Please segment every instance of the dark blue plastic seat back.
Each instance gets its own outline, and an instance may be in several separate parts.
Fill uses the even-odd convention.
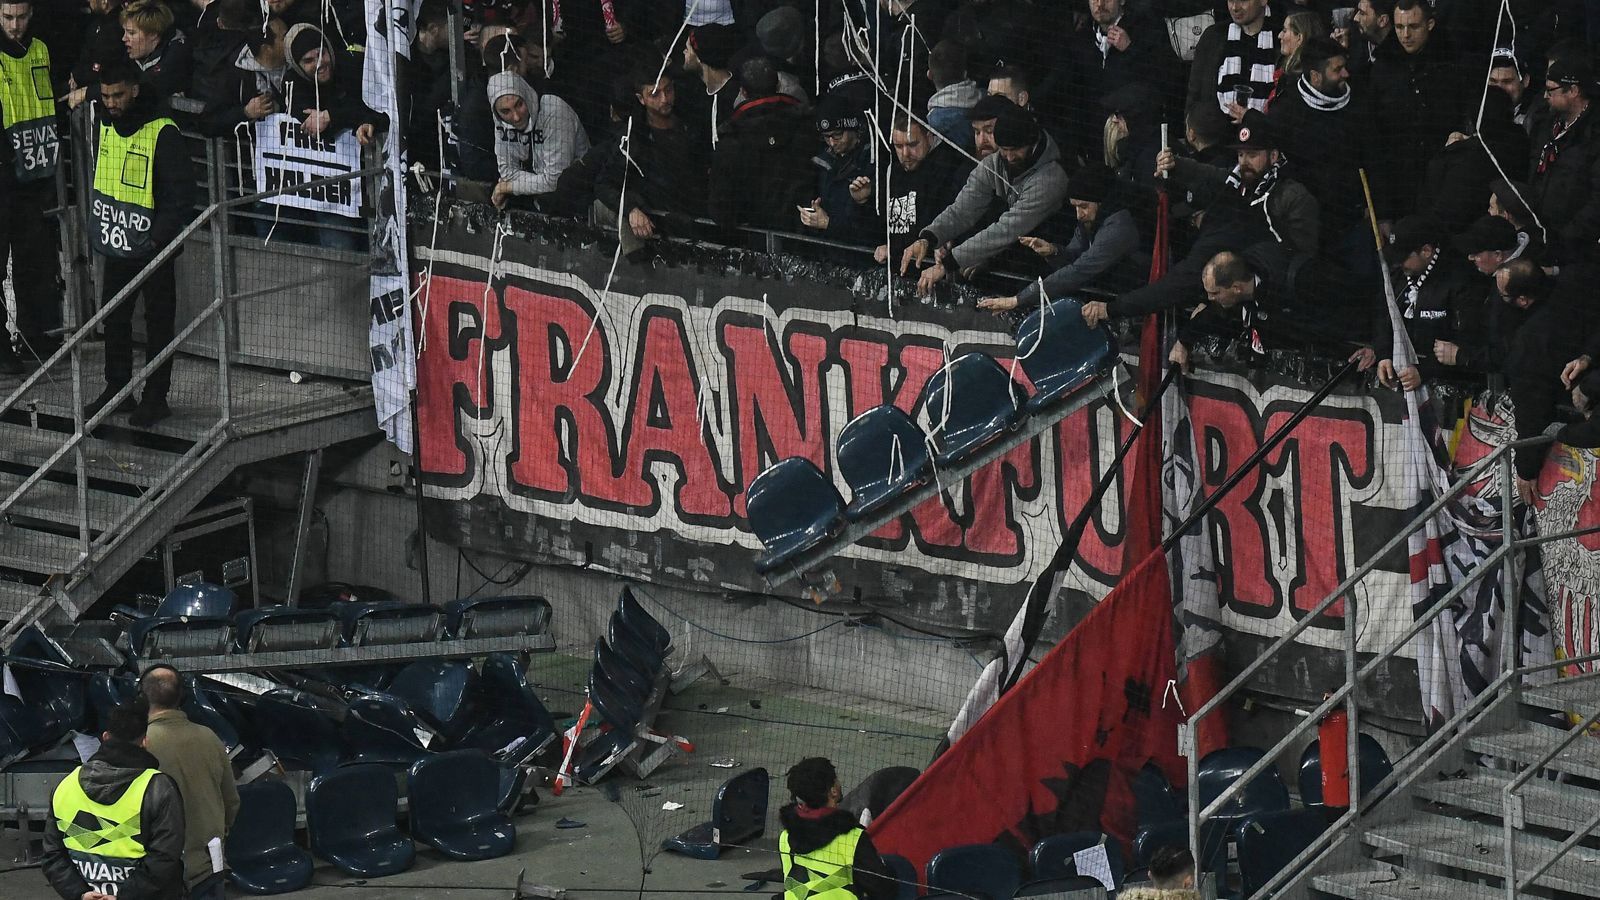
[[[551,617],[551,605],[543,597],[514,595],[510,596],[466,598],[450,602],[443,607],[449,636],[458,639],[519,636],[548,634]]]
[[[881,857],[891,875],[897,882],[897,895],[896,900],[916,900],[920,880],[914,867],[910,861],[904,857],[897,854],[883,854]]]
[[[1184,817],[1184,806],[1177,793],[1160,769],[1152,764],[1146,764],[1134,779],[1132,787],[1135,798],[1137,828],[1178,821]]]
[[[927,874],[929,889],[976,896],[990,900],[1005,900],[1014,896],[1021,883],[1020,867],[1015,856],[1006,848],[993,844],[974,844],[948,848],[937,853],[928,864]]]
[[[187,617],[192,618],[228,618],[231,614],[237,598],[231,589],[206,582],[197,582],[177,586],[164,597],[154,612],[154,616],[165,618]]]
[[[98,735],[105,731],[110,712],[118,706],[135,698],[138,694],[137,681],[131,676],[96,672],[89,677],[87,695],[90,709],[93,714],[92,734]]]
[[[186,678],[187,684],[183,709],[191,721],[204,725],[212,730],[230,753],[240,746],[241,740],[237,725],[217,703],[211,690],[200,684],[196,678]]]
[[[967,459],[1014,427],[1024,414],[1024,390],[995,359],[983,353],[973,352],[956,358],[933,374],[923,388],[921,404],[928,416],[936,463],[941,466],[950,466]]]
[[[755,561],[758,572],[769,572],[822,543],[840,527],[846,505],[832,482],[809,460],[799,457],[791,457],[780,461],[756,476],[747,489],[747,508],[750,527],[767,550]]]
[[[8,665],[23,700],[37,717],[39,731],[34,743],[35,749],[43,749],[45,745],[54,744],[66,737],[69,731],[82,730],[88,722],[87,685],[90,673],[59,663],[41,659],[9,657],[0,657],[0,661]]]
[[[292,689],[275,689],[257,697],[253,715],[255,730],[265,749],[271,750],[286,767],[306,769],[318,774],[330,772],[339,765],[341,745],[337,730],[331,720],[308,694]]]
[[[501,796],[501,768],[484,754],[469,750],[445,753],[418,761],[408,772],[408,787],[410,826],[413,836],[451,858],[461,860],[484,860],[509,854],[515,843],[515,828],[510,818],[498,809]]]
[[[371,692],[350,700],[341,728],[345,746],[344,764],[376,764],[401,767],[408,767],[429,753],[416,734],[421,724],[404,701],[390,694]]]
[[[1202,758],[1198,767],[1199,795],[1202,808],[1208,806],[1226,789],[1242,777],[1249,768],[1265,756],[1264,751],[1251,747],[1230,747],[1213,751]],[[1220,817],[1235,818],[1253,813],[1290,809],[1290,797],[1274,763],[1265,770],[1218,812]]]
[[[610,647],[604,638],[597,638],[594,656],[594,665],[604,672],[610,682],[620,690],[642,703],[650,694],[652,685],[647,676],[640,673],[618,653]]]
[[[22,700],[9,694],[0,693],[0,769],[27,755],[30,750],[43,744],[42,738],[44,731],[39,715]]]
[[[1237,832],[1238,859],[1244,896],[1251,896],[1284,869],[1324,831],[1329,823],[1323,809],[1300,809],[1266,812],[1248,816],[1240,822]]]
[[[1135,865],[1141,869],[1147,869],[1152,855],[1162,847],[1189,848],[1189,833],[1187,821],[1173,821],[1141,828],[1136,835],[1133,846]],[[1202,870],[1213,873],[1218,877],[1218,884],[1224,884],[1227,871],[1227,851],[1230,820],[1210,819],[1203,824],[1200,835],[1201,855],[1199,865]]]
[[[1361,795],[1365,797],[1385,778],[1393,772],[1393,766],[1382,747],[1375,738],[1365,733],[1359,733],[1358,738]],[[1306,806],[1323,805],[1322,768],[1320,754],[1320,739],[1312,741],[1302,754],[1297,779],[1301,802]]]
[[[302,650],[333,649],[338,645],[340,638],[340,623],[333,614],[325,610],[316,610],[280,606],[251,609],[241,612],[234,619],[236,642],[240,650],[251,653]]]
[[[458,740],[471,728],[478,710],[478,695],[477,674],[467,662],[456,660],[425,660],[409,664],[398,673],[390,685],[388,692],[400,698],[428,725],[450,742]]]
[[[608,624],[606,641],[611,650],[620,656],[633,670],[652,684],[660,676],[665,659],[655,648],[653,641],[637,632],[619,612],[613,612]]]
[[[711,820],[663,841],[664,849],[701,859],[716,860],[724,846],[742,844],[761,835],[764,831],[767,818],[769,777],[766,768],[756,768],[733,777],[720,786],[712,803]]]
[[[839,472],[851,489],[852,498],[845,511],[846,517],[853,521],[870,516],[927,481],[931,474],[931,463],[925,435],[908,414],[894,406],[885,404],[866,411],[844,426],[837,443]]]
[[[640,722],[643,710],[639,703],[617,688],[600,669],[591,669],[588,682],[589,696],[595,711],[603,721],[617,729],[632,732]]]
[[[295,844],[297,807],[293,791],[286,783],[277,781],[257,781],[238,787],[239,805],[238,814],[224,841],[225,857],[229,867],[229,881],[237,888],[248,893],[261,895],[284,893],[301,889],[310,883],[315,865],[310,854]]]
[[[439,638],[444,628],[444,615],[438,608],[429,605],[396,601],[346,602],[334,610],[341,623],[341,641],[348,646],[360,646],[431,642]]]
[[[1030,868],[1035,879],[1060,879],[1078,875],[1073,854],[1104,842],[1109,866],[1115,883],[1120,885],[1125,875],[1125,867],[1119,843],[1097,831],[1059,834],[1047,837],[1036,843],[1030,852],[1029,860]]]
[[[635,595],[631,587],[624,585],[620,594],[617,612],[633,632],[649,640],[658,655],[664,658],[669,654],[672,644],[670,632],[652,615],[646,609]]]
[[[517,762],[538,752],[556,737],[556,726],[552,716],[527,682],[524,668],[512,653],[491,653],[484,659],[480,680],[483,715],[461,743],[464,748],[474,748],[493,755],[499,755],[508,762]]]
[[[367,878],[393,874],[410,868],[415,859],[415,848],[411,840],[396,825],[399,799],[395,773],[386,767],[366,765],[345,767],[313,779],[306,795],[306,820],[311,850],[344,872],[358,877]]]
[[[1038,411],[1064,399],[1081,387],[1108,370],[1116,360],[1116,343],[1107,326],[1088,328],[1082,317],[1082,303],[1076,299],[1062,298],[1043,305],[1023,320],[1017,333],[1018,363],[1034,387],[1035,393],[1027,402],[1029,411]]]

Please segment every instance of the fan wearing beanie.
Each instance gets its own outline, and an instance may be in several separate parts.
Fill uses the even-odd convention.
[[[799,886],[789,888],[791,896],[844,893],[867,900],[891,900],[898,896],[898,886],[864,829],[850,812],[840,807],[842,788],[832,762],[822,757],[809,757],[798,762],[787,775],[787,787],[793,801],[779,809],[778,816],[784,830],[778,842],[784,883]]]
[[[904,276],[937,250],[934,263],[919,275],[918,294],[927,297],[944,278],[963,278],[998,255],[1012,248],[1058,210],[1067,197],[1067,176],[1059,163],[1060,151],[1051,136],[1040,128],[1029,113],[1009,103],[997,113],[993,134],[998,151],[984,158],[968,178],[956,200],[938,216],[902,254],[899,272]],[[995,202],[1004,208],[997,220],[983,228],[978,228]]]
[[[1140,237],[1134,215],[1122,205],[1117,178],[1109,168],[1097,165],[1084,168],[1070,179],[1067,194],[1078,224],[1066,246],[1058,247],[1033,236],[1020,238],[1021,243],[1055,263],[1058,267],[1042,281],[1043,297],[1039,282],[1030,283],[1016,295],[984,298],[978,302],[979,308],[998,313],[1014,310],[1025,311],[1039,305],[1043,299],[1069,296],[1091,286],[1116,294],[1140,283],[1137,261]]]
[[[810,207],[802,207],[799,212],[801,224],[808,228],[827,232],[830,237],[843,240],[862,239],[872,230],[872,212],[869,206],[873,193],[873,169],[870,148],[863,139],[863,111],[852,108],[845,95],[831,94],[824,98],[816,113],[816,127],[823,146],[811,161],[817,167],[816,196]]]
[[[685,43],[683,53],[684,70],[691,74],[698,74],[709,99],[711,137],[714,146],[718,137],[718,131],[731,117],[738,102],[740,86],[732,71],[734,58],[743,48],[744,42],[734,26],[720,24],[707,24],[694,29]]]
[[[367,107],[361,99],[361,73],[359,63],[346,54],[336,52],[321,30],[312,24],[300,23],[291,26],[285,37],[289,72],[285,82],[286,112],[302,121],[302,126],[309,134],[333,136],[346,129],[353,130],[362,145],[370,143],[389,126],[388,117]]]

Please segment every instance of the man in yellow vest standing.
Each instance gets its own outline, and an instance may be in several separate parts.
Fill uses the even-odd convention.
[[[100,77],[98,144],[87,226],[91,248],[106,260],[101,299],[102,307],[127,285],[194,218],[194,176],[176,124],[158,110],[157,98],[141,96],[140,70],[134,63],[122,60],[102,66]],[[174,255],[157,268],[142,286],[147,360],[155,358],[171,341],[175,333],[176,292]],[[129,298],[105,319],[105,392],[85,408],[88,415],[100,412],[132,378],[132,318],[135,305]],[[137,428],[149,427],[172,414],[166,400],[173,365],[170,357],[147,379],[136,406],[128,396],[116,410],[130,413],[129,424]]]
[[[0,273],[5,271],[8,256],[12,270],[12,288],[16,306],[16,325],[23,358],[35,363],[46,359],[60,341],[50,332],[60,326],[60,291],[56,289],[57,225],[43,214],[54,203],[56,174],[60,155],[59,126],[49,51],[45,43],[33,34],[34,0],[0,0],[0,149],[0,231]],[[13,346],[4,303],[0,301],[0,375],[22,374],[25,366]]]
[[[839,808],[843,792],[833,765],[827,758],[813,757],[802,760],[788,772],[787,787],[794,800],[779,809],[779,819],[784,828],[779,845],[786,900],[894,900],[899,888],[864,830],[849,812]]]
[[[147,713],[142,702],[122,704],[110,713],[99,752],[58,784],[43,839],[42,870],[50,885],[63,900],[173,900],[184,896],[183,844],[185,831],[182,802],[173,780],[157,771],[157,759],[144,749]]]

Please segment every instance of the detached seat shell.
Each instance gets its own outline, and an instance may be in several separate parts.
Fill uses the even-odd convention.
[[[928,863],[927,874],[930,896],[954,896],[977,897],[983,900],[1007,900],[1015,896],[1021,884],[1020,864],[1008,849],[995,844],[973,844],[948,848],[937,853]]]
[[[1023,320],[1017,334],[1018,363],[1036,390],[1025,405],[1030,412],[1037,412],[1063,400],[1096,377],[1105,373],[1116,361],[1116,342],[1105,325],[1089,329],[1082,317],[1082,302],[1072,298],[1062,298],[1043,305]]]
[[[719,788],[712,804],[710,820],[663,841],[663,849],[700,859],[711,860],[718,858],[724,846],[741,844],[764,833],[768,809],[769,777],[766,768],[757,768],[731,778]]]
[[[394,874],[410,868],[415,861],[415,845],[397,826],[399,796],[395,776],[390,769],[373,765],[358,765],[340,769],[312,780],[306,796],[306,818],[310,845],[313,852],[348,874],[365,878]]]
[[[314,864],[311,854],[295,844],[296,800],[292,789],[282,781],[258,781],[238,787],[240,805],[237,817],[225,840],[224,849],[229,869],[228,879],[236,888],[251,894],[266,895],[296,891],[306,886],[313,876]]]
[[[845,511],[846,517],[852,521],[867,518],[928,481],[932,467],[925,435],[906,412],[887,404],[867,410],[845,425],[838,439],[838,464],[840,473],[851,489],[852,498]]]
[[[449,637],[462,640],[482,638],[524,636],[548,636],[552,613],[550,604],[546,599],[536,596],[516,595],[512,596],[465,598],[444,604],[445,629]]]
[[[800,457],[791,457],[780,461],[756,476],[747,489],[747,508],[750,527],[767,550],[755,560],[757,571],[764,574],[777,568],[821,544],[837,531],[843,523],[845,503],[831,481],[810,460]]]
[[[932,375],[922,391],[922,404],[930,421],[935,460],[939,466],[953,466],[969,458],[1016,426],[1025,414],[1024,390],[992,357],[976,351],[953,359]]]
[[[408,774],[410,828],[414,837],[454,860],[483,860],[503,856],[511,852],[515,844],[515,827],[510,817],[498,809],[501,799],[501,768],[487,756],[477,751],[466,750],[441,754],[417,761]]]

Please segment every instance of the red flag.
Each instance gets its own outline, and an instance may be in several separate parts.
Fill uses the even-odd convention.
[[[1130,843],[1135,827],[1135,802],[1130,783],[1147,762],[1153,762],[1175,783],[1183,783],[1184,769],[1176,751],[1179,711],[1175,703],[1163,703],[1163,692],[1175,673],[1171,594],[1165,555],[1157,551],[1146,558],[958,742],[938,759],[870,827],[874,843],[883,852],[905,855],[920,872],[939,849],[962,844],[1000,842],[1024,855],[1034,842],[1051,834],[1097,829]]]
[[[1124,572],[1150,554],[1162,541],[1162,429],[1160,409],[1159,405],[1146,413],[1145,427],[1139,438],[1140,444],[1127,469],[1129,480],[1127,515],[1128,523],[1122,558]],[[1152,313],[1146,318],[1141,337],[1137,395],[1142,406],[1158,390],[1166,364],[1161,329],[1161,313]],[[1153,250],[1149,281],[1153,283],[1166,276],[1168,259],[1169,202],[1165,190],[1158,193]]]

